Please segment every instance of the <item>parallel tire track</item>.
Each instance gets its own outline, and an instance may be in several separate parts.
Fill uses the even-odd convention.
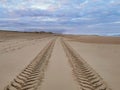
[[[69,60],[70,63],[73,69],[73,74],[75,77],[75,78],[79,85],[81,89],[82,90],[111,90],[106,84],[100,76],[100,74],[99,76],[97,72],[96,74],[96,71],[90,67],[84,59],[80,57],[80,55],[74,50],[73,49],[70,45],[68,45],[65,41],[61,40],[61,42],[65,51],[67,56],[68,56]]]
[[[16,77],[10,84],[6,86],[4,90],[37,90],[38,87],[40,87],[40,85],[44,77],[44,72],[48,64],[48,62],[52,52],[54,46],[55,40],[52,40],[52,41],[48,43],[48,44],[36,57],[21,73],[17,76]]]

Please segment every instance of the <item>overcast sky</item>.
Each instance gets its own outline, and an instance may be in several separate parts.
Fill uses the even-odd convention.
[[[19,30],[25,30],[27,31],[32,30],[30,31],[39,30],[44,30],[57,32],[64,33],[83,34],[112,34],[116,34],[120,33],[120,0],[0,0],[0,29]]]

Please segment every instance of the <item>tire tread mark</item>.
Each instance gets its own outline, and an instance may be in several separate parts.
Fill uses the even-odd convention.
[[[55,39],[54,39],[48,43],[43,49],[35,58],[18,76],[17,75],[15,79],[13,79],[13,80],[10,84],[5,87],[4,90],[37,90],[37,89],[40,85],[42,82],[43,77],[44,79],[44,71],[46,70],[49,60],[49,59],[51,55],[51,53],[53,49],[55,43]]]
[[[68,58],[69,58],[69,62],[72,68],[73,68],[72,72],[73,70],[73,74],[75,78],[75,79],[78,83],[78,85],[80,85],[81,90],[113,90],[107,86],[107,85],[96,71],[88,64],[87,63],[72,47],[62,39],[61,38],[61,43],[65,51]]]

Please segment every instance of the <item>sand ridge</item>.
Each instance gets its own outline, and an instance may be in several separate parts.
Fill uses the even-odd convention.
[[[41,84],[41,88],[38,90],[79,90],[79,86],[74,79],[72,72],[72,69],[69,64],[68,59],[69,58],[67,58],[62,46],[60,40],[62,39],[58,38],[56,42],[55,46],[53,50],[52,56],[49,63],[48,68],[45,74],[45,78],[42,85]]]

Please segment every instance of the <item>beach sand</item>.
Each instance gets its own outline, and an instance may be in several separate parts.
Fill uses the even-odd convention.
[[[92,36],[88,36],[62,35],[48,34],[30,33],[8,32],[1,32],[0,35],[0,86],[0,90],[9,90],[7,89],[14,90],[18,90],[20,89],[25,90],[29,90],[27,89],[34,90],[36,87],[36,90],[81,90],[83,89],[88,90],[92,89],[93,90],[107,89],[108,90],[119,90],[120,86],[119,84],[120,82],[120,69],[119,71],[120,65],[120,38],[118,37],[112,37]]]

